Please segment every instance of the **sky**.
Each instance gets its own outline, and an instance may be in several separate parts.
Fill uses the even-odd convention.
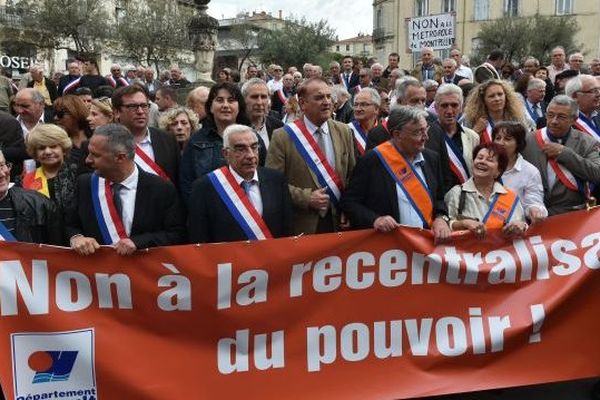
[[[324,19],[335,29],[340,40],[354,37],[361,33],[371,34],[373,25],[372,0],[366,0],[211,0],[208,6],[208,14],[218,19],[235,17],[238,12],[266,11],[276,17],[278,14],[278,10],[282,10],[284,19],[293,16],[298,18],[305,17],[310,21],[318,21]]]

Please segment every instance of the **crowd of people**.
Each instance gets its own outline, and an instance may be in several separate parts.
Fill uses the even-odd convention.
[[[226,68],[218,72],[214,86],[194,88],[176,65],[155,79],[152,68],[111,66],[109,75],[101,77],[94,59],[68,61],[66,75],[46,77],[42,66],[35,64],[19,83],[8,80],[6,98],[0,97],[0,134],[2,145],[0,160],[0,228],[5,239],[70,246],[80,254],[92,254],[102,245],[110,245],[123,256],[148,247],[186,243],[249,240],[367,228],[387,232],[401,225],[430,229],[436,241],[448,240],[452,231],[467,230],[482,239],[489,229],[501,229],[507,236],[524,235],[530,225],[554,215],[592,206],[600,179],[600,117],[600,60],[591,60],[588,72],[581,53],[570,54],[567,62],[563,47],[554,48],[551,55],[552,63],[544,68],[534,57],[527,57],[519,67],[505,61],[501,51],[493,51],[482,65],[470,69],[457,48],[444,60],[435,59],[433,49],[420,49],[420,60],[411,72],[399,68],[399,54],[389,54],[387,67],[374,61],[364,65],[348,55],[324,72],[320,65],[305,64],[301,68],[270,65],[264,70],[250,64],[242,75]]]
[[[508,237],[524,235],[530,226],[550,216],[592,207],[600,190],[600,59],[587,63],[579,52],[567,56],[560,45],[551,51],[551,65],[541,66],[538,60],[528,56],[519,67],[505,60],[501,51],[493,51],[482,65],[470,69],[457,48],[444,60],[435,59],[433,49],[420,49],[421,59],[410,72],[399,67],[399,54],[390,53],[386,67],[376,61],[363,65],[350,56],[330,63],[328,72],[318,65],[289,66],[247,67],[243,77],[236,71],[221,69],[213,87],[193,87],[176,65],[155,79],[152,68],[123,68],[115,63],[106,77],[101,75],[95,59],[69,60],[66,73],[45,77],[43,67],[35,64],[19,83],[0,76],[0,235],[6,240],[69,246],[82,255],[92,254],[102,245],[112,246],[119,255],[128,255],[145,248],[188,243],[252,240],[370,228],[386,233],[402,225],[431,230],[434,241],[443,242],[455,231],[467,230],[482,240],[490,229],[499,229]],[[185,104],[179,99],[187,92]]]

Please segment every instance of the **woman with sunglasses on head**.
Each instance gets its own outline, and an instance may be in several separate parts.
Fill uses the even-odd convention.
[[[64,129],[71,140],[72,144],[72,148],[66,162],[80,166],[84,165],[84,161],[87,154],[87,144],[88,138],[91,134],[89,127],[88,120],[89,111],[86,105],[78,96],[72,95],[65,95],[55,100],[54,105],[55,112],[54,119],[55,124]]]

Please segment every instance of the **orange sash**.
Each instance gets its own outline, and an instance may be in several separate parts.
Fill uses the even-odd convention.
[[[393,142],[389,141],[378,146],[374,149],[385,168],[405,194],[414,209],[422,220],[425,227],[431,227],[433,220],[433,202],[428,188],[409,162],[404,158],[392,143]]]
[[[489,208],[487,213],[482,222],[484,223],[485,227],[489,229],[502,228],[505,224],[509,222],[519,202],[519,197],[513,192],[505,188],[508,193],[501,194],[497,193],[492,203]]]

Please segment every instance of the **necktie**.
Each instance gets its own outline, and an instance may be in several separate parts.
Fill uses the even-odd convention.
[[[540,118],[540,108],[538,104],[537,103],[533,105],[533,110],[535,117],[536,115],[536,120]]]
[[[250,196],[249,196],[252,184],[252,182],[243,180],[241,183],[241,185],[245,192],[248,197],[250,198]]]
[[[120,195],[120,193],[124,186],[122,184],[118,183],[113,183],[112,187],[112,191],[113,203],[118,214],[118,215],[121,219],[123,218],[122,211],[122,201]]]

